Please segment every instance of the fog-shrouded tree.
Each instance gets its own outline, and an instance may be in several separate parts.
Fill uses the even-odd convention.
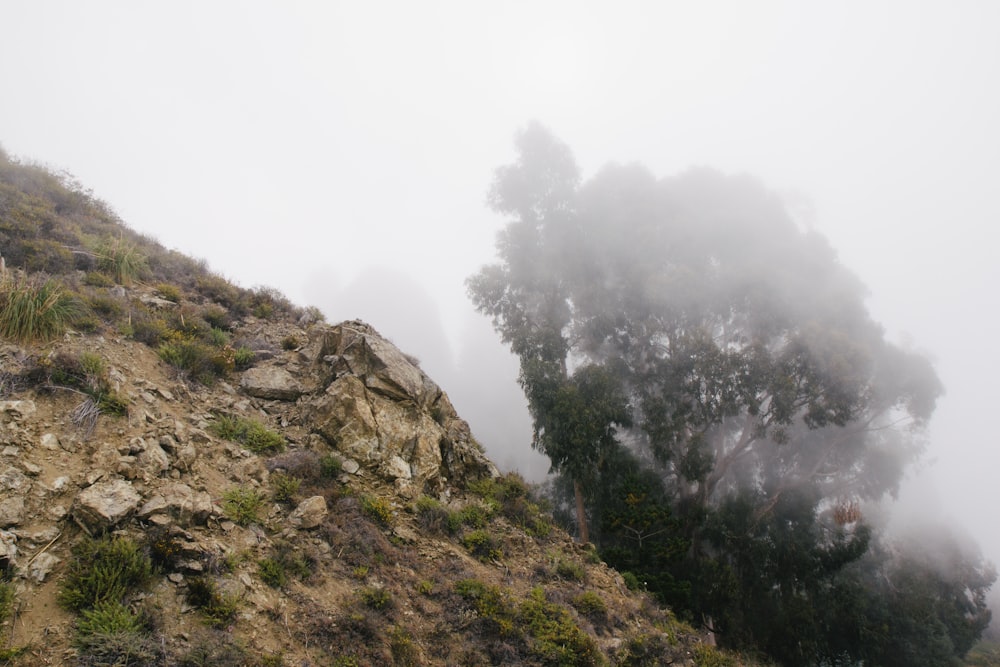
[[[645,553],[641,559],[651,580],[666,582],[660,595],[717,619],[722,636],[738,637],[748,627],[733,610],[734,596],[708,594],[704,585],[708,572],[748,572],[763,567],[794,539],[774,550],[750,549],[761,560],[754,565],[746,562],[746,545],[774,544],[776,534],[812,543],[803,563],[822,560],[825,581],[866,550],[867,536],[858,504],[895,494],[907,465],[923,450],[922,431],[943,388],[925,357],[891,343],[866,309],[864,284],[841,264],[825,238],[795,223],[779,199],[752,179],[698,168],[660,180],[640,165],[608,165],[584,182],[569,149],[540,125],[531,124],[516,136],[517,160],[497,170],[488,202],[509,220],[497,239],[499,260],[469,279],[469,294],[518,357],[539,448],[549,456],[554,470],[573,479],[583,539],[586,513],[601,518],[597,545],[605,551],[627,531],[651,531],[643,548],[658,544],[659,554]],[[637,479],[613,468],[625,460],[654,475],[664,493],[628,494]],[[792,580],[774,605],[797,605],[811,593]],[[623,494],[617,501],[599,490],[602,475]],[[812,576],[804,565],[774,571],[775,576]],[[733,589],[738,596],[756,590],[743,583]],[[781,582],[760,582],[767,591]],[[627,446],[629,458],[615,453]]]

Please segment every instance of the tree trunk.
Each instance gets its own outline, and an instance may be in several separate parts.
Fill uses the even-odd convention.
[[[587,521],[585,513],[584,502],[582,487],[578,481],[574,479],[574,490],[576,505],[576,509],[580,542],[584,544],[589,543],[589,533]]]

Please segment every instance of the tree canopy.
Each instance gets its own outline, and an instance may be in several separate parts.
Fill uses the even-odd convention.
[[[517,134],[517,160],[497,170],[488,200],[508,221],[497,242],[499,261],[469,278],[469,294],[521,361],[521,380],[535,425],[535,445],[551,458],[553,470],[575,481],[578,527],[585,538],[587,517],[595,520],[597,544],[647,572],[665,599],[717,618],[730,638],[739,638],[749,625],[731,612],[737,597],[758,594],[744,581],[725,595],[713,595],[705,576],[740,577],[765,563],[745,563],[747,552],[765,560],[778,554],[758,546],[808,541],[801,579],[827,582],[868,550],[869,534],[857,507],[896,493],[906,467],[923,449],[922,431],[943,388],[926,358],[890,342],[866,309],[863,283],[841,264],[825,238],[795,223],[778,198],[752,179],[699,168],[659,180],[641,165],[608,165],[584,182],[569,148],[536,123]],[[659,547],[646,542],[642,563],[616,549],[612,539],[643,516],[656,518]],[[767,590],[800,569],[791,562],[761,584]],[[792,585],[782,603],[798,608],[811,594]],[[640,480],[645,492],[631,495]]]

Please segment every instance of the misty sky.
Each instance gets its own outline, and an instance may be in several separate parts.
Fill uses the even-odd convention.
[[[494,372],[511,383],[515,369],[483,348],[484,327],[465,297],[463,279],[494,257],[493,238],[502,223],[483,203],[493,169],[513,158],[513,132],[534,117],[570,145],[588,177],[606,161],[641,162],[662,176],[699,164],[753,175],[786,198],[801,223],[822,231],[871,290],[870,307],[892,338],[930,353],[947,388],[933,425],[923,478],[903,495],[922,512],[944,511],[972,529],[990,557],[1000,561],[1000,536],[992,520],[1000,501],[999,454],[993,420],[1000,368],[996,249],[1000,236],[1000,2],[800,2],[169,2],[0,0],[0,145],[14,155],[70,171],[135,229],[197,258],[244,286],[277,286],[298,303],[320,305],[332,322],[360,316],[425,362],[424,367],[452,394],[488,390]],[[510,403],[509,393],[495,405],[477,404],[464,412],[473,425]]]

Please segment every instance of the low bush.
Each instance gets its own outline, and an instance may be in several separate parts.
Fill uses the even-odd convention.
[[[379,587],[365,587],[359,591],[359,597],[364,604],[371,609],[378,611],[383,611],[392,606],[393,602],[391,594],[387,589]]]
[[[269,481],[272,487],[275,501],[280,502],[291,502],[298,492],[301,485],[301,480],[286,474],[276,473],[271,475]]]
[[[141,277],[147,269],[147,257],[137,244],[125,238],[122,233],[116,238],[110,235],[94,245],[93,252],[96,257],[98,270],[108,275],[121,285],[129,286],[134,281]]]
[[[160,283],[156,286],[156,290],[163,299],[175,303],[179,303],[182,297],[182,292],[177,286],[169,283]]]
[[[371,496],[363,496],[361,506],[364,514],[373,521],[383,526],[391,526],[393,519],[393,513],[391,504],[387,499]]]
[[[249,450],[258,454],[272,454],[282,452],[285,447],[285,439],[279,433],[269,430],[261,423],[255,420],[238,416],[217,415],[215,421],[208,427],[211,433],[219,437],[241,444]]]
[[[480,561],[487,562],[503,558],[503,552],[498,542],[488,531],[482,529],[478,529],[469,532],[461,538],[462,543],[471,554]]]
[[[100,603],[121,602],[128,593],[136,591],[148,581],[152,573],[151,561],[136,543],[127,537],[105,537],[98,539],[85,539],[75,546],[58,594],[58,601],[68,609],[76,611],[93,608]]]
[[[571,603],[576,610],[585,616],[592,617],[603,617],[607,612],[607,606],[603,599],[596,593],[592,591],[585,591],[572,599]]]
[[[239,524],[245,526],[261,522],[260,514],[264,500],[263,494],[253,488],[235,487],[226,491],[223,496],[223,510],[230,519]]]
[[[82,314],[81,304],[55,279],[31,279],[22,275],[17,278],[6,277],[0,280],[0,337],[22,343],[50,340],[62,334],[75,318]]]
[[[16,597],[14,585],[10,582],[0,580],[0,625],[3,625],[12,615],[15,608]]]
[[[238,607],[238,602],[234,597],[221,594],[217,585],[212,579],[205,577],[196,577],[188,580],[187,595],[187,601],[202,612],[207,623],[213,627],[223,627],[227,625],[235,618]]]

